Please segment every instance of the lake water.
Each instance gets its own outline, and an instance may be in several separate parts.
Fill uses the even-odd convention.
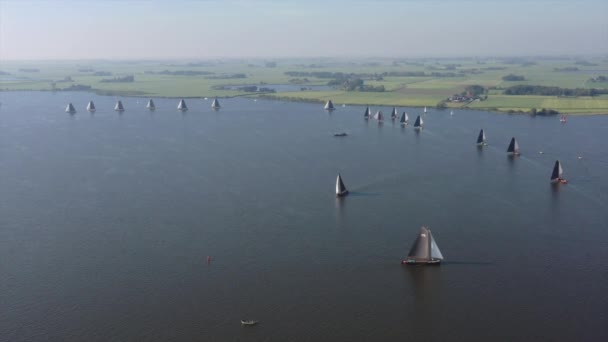
[[[529,117],[473,111],[442,112],[430,109],[421,133],[387,122],[363,121],[363,106],[345,106],[328,115],[321,105],[245,99],[220,99],[223,108],[215,113],[204,99],[188,99],[189,112],[176,112],[177,99],[156,99],[157,111],[147,112],[144,99],[122,98],[126,111],[121,115],[112,110],[116,99],[84,93],[0,92],[0,341],[558,341],[596,341],[608,339],[608,116],[570,117],[565,125],[555,117]],[[446,259],[440,267],[414,267],[401,265],[422,224],[430,227]],[[554,187],[548,183],[554,161],[560,158],[570,184]],[[353,194],[339,201],[333,194],[338,171]],[[504,152],[512,135],[518,139],[523,155],[510,160]],[[480,127],[485,129],[490,145],[480,151],[474,144]],[[258,327],[240,327],[242,318],[260,320]],[[97,112],[89,115],[84,109],[89,98],[95,101]],[[79,110],[73,117],[63,112],[69,101]],[[421,109],[405,108],[412,120]],[[335,132],[348,132],[348,137],[334,138]]]

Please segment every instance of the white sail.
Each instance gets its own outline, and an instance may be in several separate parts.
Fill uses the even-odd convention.
[[[405,121],[406,123],[409,119],[409,117],[407,113],[405,113]]]
[[[431,245],[431,258],[434,259],[443,260],[443,256],[436,243],[434,237],[430,233],[431,237],[430,241]]]
[[[178,104],[177,109],[182,111],[186,111],[188,109],[186,104],[184,100],[185,99],[181,99],[179,103]]]
[[[146,106],[148,109],[153,110],[155,109],[155,105],[152,99],[149,99],[149,100]]]
[[[427,113],[427,108],[425,105],[424,109],[424,113]]]
[[[87,105],[86,110],[90,112],[95,112],[96,110],[95,106],[93,102],[94,101],[89,101],[89,103]]]

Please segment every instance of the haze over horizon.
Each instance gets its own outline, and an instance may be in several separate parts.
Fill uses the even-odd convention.
[[[277,57],[378,57],[562,55],[596,55],[608,53],[608,2],[596,0],[573,2],[562,0],[510,1],[448,0],[414,1],[379,0],[331,1],[310,0],[306,2],[265,0],[235,1],[143,0],[86,2],[69,0],[60,1],[0,0],[0,60],[47,59],[143,59]]]

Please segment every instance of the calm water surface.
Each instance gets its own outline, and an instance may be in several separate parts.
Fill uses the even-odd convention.
[[[122,98],[126,110],[121,116],[112,110],[116,99],[83,93],[2,92],[0,112],[0,341],[372,341],[591,341],[608,339],[608,116],[570,117],[566,125],[554,118],[518,116],[471,111],[442,112],[430,109],[421,134],[387,121],[382,125],[363,121],[363,107],[347,106],[329,114],[319,105],[245,99],[222,100],[223,109],[215,113],[204,99],[186,100],[190,109],[185,115],[174,110],[178,100],[156,99],[157,112],[145,111],[145,99]],[[439,267],[407,267],[400,265],[422,225],[429,225],[447,261]],[[548,180],[556,158],[562,161],[569,184],[554,189]],[[343,200],[336,200],[333,191],[337,171],[353,193]],[[504,152],[512,135],[519,140],[523,156],[512,160]],[[474,144],[479,128],[485,128],[490,145],[479,151]],[[249,328],[239,326],[242,318],[260,319],[261,325]],[[91,98],[99,110],[92,115],[83,110]],[[79,112],[72,117],[62,111],[72,101]],[[404,108],[413,120],[420,109]],[[345,131],[349,137],[333,138],[333,133]]]

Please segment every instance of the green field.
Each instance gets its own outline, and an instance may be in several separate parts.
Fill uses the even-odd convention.
[[[608,82],[590,82],[591,77],[608,76],[608,59],[604,57],[588,57],[583,64],[573,58],[520,59],[494,58],[472,59],[378,59],[344,60],[324,58],[301,60],[275,60],[276,66],[266,65],[264,60],[148,61],[3,61],[0,65],[0,91],[27,90],[57,91],[75,84],[89,86],[97,93],[121,96],[170,97],[203,97],[262,96],[288,100],[322,102],[331,99],[337,104],[385,105],[406,106],[434,106],[451,95],[461,93],[468,85],[480,85],[487,88],[487,99],[468,103],[447,103],[447,107],[485,110],[527,112],[534,108],[545,108],[573,114],[608,114],[608,95],[589,97],[526,96],[503,95],[503,88],[518,84],[578,88],[608,89]],[[324,90],[299,90],[303,87],[326,85],[331,79],[311,76],[295,77],[285,75],[289,71],[307,72],[341,72],[347,74],[364,74],[370,77],[363,77],[366,86],[384,86],[384,92],[348,91],[337,88],[328,88]],[[289,85],[290,81],[294,89],[284,92],[262,94],[255,92],[219,89],[228,85],[256,85],[262,87],[275,84]],[[203,72],[211,74],[191,76],[158,74],[164,70]],[[104,83],[99,80],[133,75],[136,81],[128,83]],[[523,75],[526,80],[513,82],[503,81],[502,77],[508,74]],[[391,75],[424,71],[425,75],[391,76]],[[236,74],[244,74],[246,78],[228,79],[222,77]],[[111,72],[111,76],[94,76],[93,71]],[[22,71],[28,68],[38,68],[40,72]],[[579,68],[573,71],[559,71],[564,68]],[[456,77],[445,77],[445,73],[454,73]],[[294,84],[294,78],[299,78],[302,83]],[[368,75],[384,75],[381,78]],[[68,76],[71,81],[63,81]]]

